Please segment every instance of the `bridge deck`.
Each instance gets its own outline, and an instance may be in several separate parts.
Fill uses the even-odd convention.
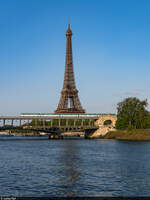
[[[61,119],[91,119],[95,120],[99,118],[102,115],[115,115],[113,114],[87,114],[89,113],[85,114],[70,114],[72,113],[64,114],[45,114],[47,113],[43,114],[37,113],[38,114],[34,113],[24,113],[19,116],[0,116],[0,120],[44,120]]]

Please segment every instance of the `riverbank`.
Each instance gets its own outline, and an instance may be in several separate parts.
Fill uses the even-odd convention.
[[[4,135],[8,136],[6,135],[10,136],[8,135],[15,136],[30,136],[32,137],[37,136],[35,137],[40,136],[46,135],[46,133],[40,132],[41,133],[35,132],[33,132],[29,131],[31,132],[16,130],[11,130],[13,131],[9,130],[7,131],[1,131],[0,133],[0,137],[1,135],[4,136]]]
[[[150,130],[140,129],[136,130],[137,129],[133,130],[129,130],[131,131],[123,130],[111,131],[106,134],[103,138],[105,139],[109,139],[124,140],[130,140],[145,141],[150,141]]]

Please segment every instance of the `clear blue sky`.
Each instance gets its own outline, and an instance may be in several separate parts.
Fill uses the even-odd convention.
[[[89,112],[116,112],[116,104],[126,97],[135,96],[141,99],[147,98],[150,102],[150,0],[0,0],[0,95],[0,115],[14,115],[23,112],[53,112],[56,108],[59,100],[63,82],[65,59],[66,38],[65,34],[67,27],[67,21],[70,16],[71,27],[74,34],[72,39],[73,45],[74,68],[77,88],[79,89],[79,97],[84,108]]]

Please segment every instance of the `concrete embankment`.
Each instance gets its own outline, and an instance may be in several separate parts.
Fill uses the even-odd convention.
[[[42,136],[38,133],[32,132],[25,132],[27,133],[23,132],[10,132],[11,135],[16,136],[33,136],[31,137],[36,136]]]
[[[37,136],[33,133],[13,133],[14,136]]]
[[[65,132],[61,134],[62,136],[67,137],[84,137],[84,132]]]

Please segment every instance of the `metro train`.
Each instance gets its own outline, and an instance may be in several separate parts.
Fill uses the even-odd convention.
[[[65,116],[69,117],[76,116],[83,117],[81,116],[86,117],[84,116],[89,117],[99,117],[101,115],[106,115],[111,114],[109,115],[114,115],[116,114],[104,113],[56,113],[58,114],[52,113],[21,113],[20,116],[24,116],[24,117],[28,116],[33,117],[38,117],[42,116],[40,117],[46,116],[44,117],[49,117],[53,116],[51,117],[57,116],[55,117],[60,116]]]

